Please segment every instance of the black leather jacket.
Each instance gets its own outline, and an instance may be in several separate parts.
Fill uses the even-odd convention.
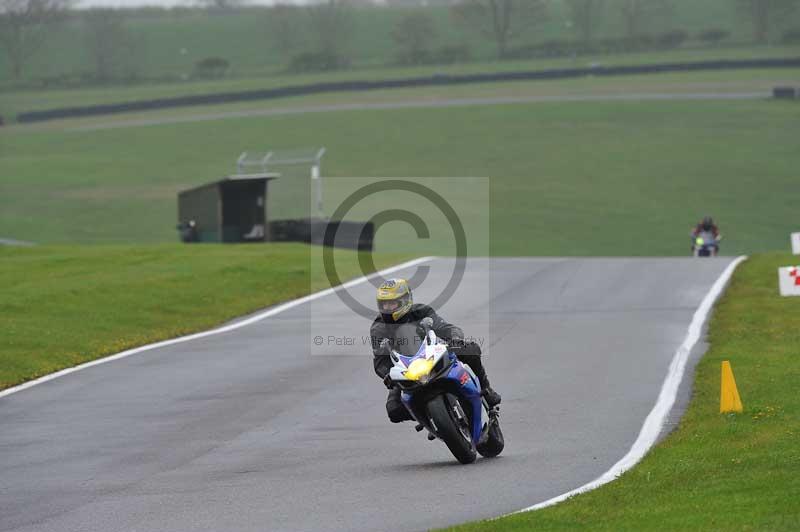
[[[426,317],[433,319],[433,329],[436,335],[449,343],[464,342],[464,333],[460,328],[447,322],[436,313],[430,306],[422,304],[414,304],[406,315],[397,322],[385,322],[379,314],[370,327],[370,333],[374,359],[374,368],[377,375],[381,378],[385,378],[393,365],[389,354],[390,348],[381,349],[380,344],[384,339],[388,339],[391,345],[395,344],[396,334],[401,326],[405,324],[417,324]]]

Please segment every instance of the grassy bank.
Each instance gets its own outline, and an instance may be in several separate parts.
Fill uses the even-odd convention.
[[[451,529],[457,531],[567,530],[797,530],[800,525],[800,506],[796,503],[800,487],[800,396],[796,390],[800,377],[800,298],[778,297],[776,267],[798,263],[798,257],[775,253],[755,256],[739,267],[729,288],[715,310],[710,329],[711,349],[698,364],[692,401],[677,430],[647,456],[638,466],[602,488],[576,497],[556,506],[487,523],[477,523]],[[720,361],[731,361],[745,408],[743,414],[719,415]]]
[[[782,248],[797,219],[794,194],[800,158],[797,141],[800,130],[800,105],[769,101],[664,101],[555,103],[323,113],[274,117],[253,117],[102,131],[71,132],[43,129],[12,128],[0,134],[0,236],[44,243],[174,242],[176,191],[227,175],[241,151],[288,147],[315,145],[329,148],[323,166],[327,209],[336,208],[336,178],[351,176],[490,176],[490,204],[475,204],[477,210],[490,213],[493,255],[687,255],[689,226],[708,212],[718,219],[726,236],[723,252],[733,254]],[[378,249],[384,245],[378,232]]]
[[[0,246],[0,321],[0,389],[68,367],[115,353],[129,348],[210,328],[232,318],[327,287],[323,277],[311,274],[309,249],[306,245],[213,245],[191,246],[177,245],[13,248]],[[337,255],[337,267],[344,278],[360,275],[356,253],[343,252]],[[396,255],[375,255],[376,265],[379,269],[406,259]]]

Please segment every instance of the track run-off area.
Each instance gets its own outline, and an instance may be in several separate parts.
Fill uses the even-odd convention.
[[[131,530],[418,530],[496,516],[548,502],[593,482],[608,480],[635,461],[673,423],[688,395],[691,364],[706,348],[702,336],[705,318],[735,265],[734,259],[644,258],[501,258],[468,260],[461,286],[438,311],[484,343],[484,360],[494,387],[502,394],[501,419],[507,446],[501,457],[460,466],[441,442],[429,442],[409,424],[390,425],[384,410],[386,391],[373,371],[371,350],[361,339],[369,333],[369,320],[350,310],[331,289],[234,322],[216,330],[139,349],[41,381],[0,392],[0,531]],[[454,272],[452,259],[429,259],[384,274],[411,277],[421,263],[431,267],[414,298],[426,303],[440,294]],[[372,304],[376,279],[346,283],[348,293],[366,305]],[[325,350],[315,344],[316,337],[341,339]]]

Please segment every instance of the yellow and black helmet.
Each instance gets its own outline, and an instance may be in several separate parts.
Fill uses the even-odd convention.
[[[385,322],[391,322],[398,321],[409,312],[413,303],[412,293],[407,281],[404,279],[396,278],[394,279],[389,279],[380,285],[377,291],[377,301],[378,309],[382,317]]]

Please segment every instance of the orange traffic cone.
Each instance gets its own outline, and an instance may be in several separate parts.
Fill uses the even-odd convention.
[[[741,413],[744,409],[738,391],[734,376],[729,361],[723,361],[721,368],[721,383],[720,406],[720,413],[736,412]]]

